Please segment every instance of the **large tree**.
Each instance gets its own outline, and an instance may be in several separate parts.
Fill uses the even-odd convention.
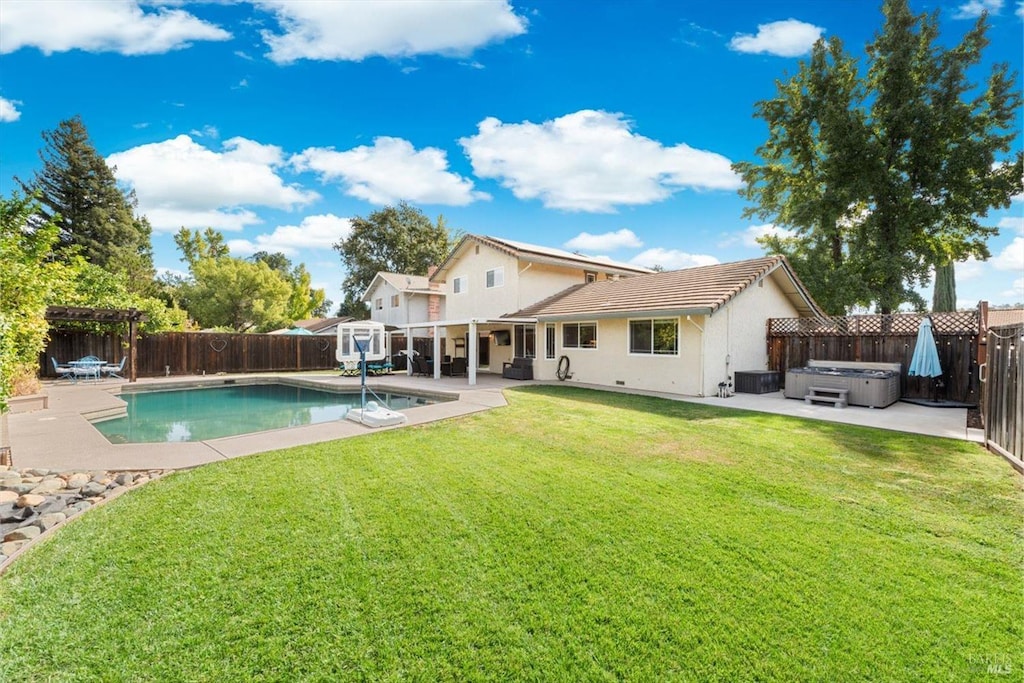
[[[137,203],[133,193],[124,191],[117,183],[113,170],[96,150],[80,117],[76,116],[60,122],[55,130],[42,132],[45,147],[38,152],[44,167],[28,182],[17,180],[25,191],[38,197],[41,204],[39,212],[42,222],[53,221],[60,229],[59,249],[67,259],[75,250],[93,264],[113,271],[125,273],[131,286],[140,291],[149,287],[154,274],[151,245],[151,228],[146,218],[135,213]]]
[[[323,289],[314,289],[311,285],[311,277],[303,262],[294,267],[289,257],[280,252],[274,252],[258,251],[250,257],[250,261],[257,263],[265,263],[272,269],[279,273],[290,282],[292,289],[287,311],[287,317],[293,321],[307,319],[313,316],[323,316],[329,306]]]
[[[994,65],[982,86],[972,82],[968,73],[980,65],[988,28],[984,15],[956,46],[945,48],[939,42],[938,15],[913,15],[906,0],[886,0],[883,6],[884,24],[867,48],[867,70],[861,71],[838,39],[820,40],[794,77],[779,83],[776,97],[756,103],[755,114],[769,124],[769,138],[757,151],[761,161],[734,164],[746,183],[740,193],[755,204],[745,212],[792,230],[792,236],[770,236],[761,241],[768,249],[787,254],[816,298],[831,313],[845,313],[852,305],[873,306],[887,314],[906,302],[923,309],[925,303],[914,288],[928,281],[932,270],[971,257],[988,258],[987,239],[997,230],[980,222],[992,208],[1009,206],[1010,198],[1021,191],[1022,155],[1009,155],[1017,133],[1016,116],[1022,100],[1006,64]]]
[[[342,285],[347,301],[358,301],[378,271],[426,275],[430,265],[440,264],[452,246],[452,238],[441,215],[435,224],[419,209],[402,202],[396,207],[389,206],[372,213],[366,218],[358,217],[352,219],[352,229],[348,237],[335,244],[348,273]]]

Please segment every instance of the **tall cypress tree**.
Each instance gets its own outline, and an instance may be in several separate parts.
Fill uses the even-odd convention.
[[[76,247],[87,260],[108,270],[127,273],[135,288],[144,289],[152,283],[153,273],[151,238],[151,226],[146,218],[135,213],[137,203],[133,193],[122,190],[118,185],[113,171],[91,143],[88,132],[78,115],[59,123],[55,130],[42,132],[45,147],[38,152],[43,165],[29,183],[17,180],[25,192],[39,196],[41,220],[55,222],[60,230],[60,250]]]

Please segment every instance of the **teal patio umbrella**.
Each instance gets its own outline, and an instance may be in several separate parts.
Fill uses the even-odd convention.
[[[306,329],[302,328],[292,328],[287,331],[283,334],[292,335],[312,335],[313,333]]]
[[[925,317],[920,324],[914,352],[908,370],[908,375],[924,377],[938,377],[943,374],[932,330],[931,317]]]

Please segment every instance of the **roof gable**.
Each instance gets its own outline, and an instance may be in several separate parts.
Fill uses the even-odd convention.
[[[431,280],[443,280],[448,270],[474,245],[483,245],[527,262],[550,264],[560,266],[628,276],[651,273],[651,269],[570,252],[562,250],[493,237],[467,234],[454,247],[432,276]]]
[[[802,315],[815,316],[824,315],[793,271],[784,256],[773,256],[748,260],[637,276],[614,281],[602,281],[576,286],[514,313],[510,317],[558,318],[615,317],[636,313],[653,314],[712,314],[758,280],[771,276]]]
[[[430,289],[430,281],[426,276],[378,271],[360,299],[365,302],[371,301],[373,291],[382,284],[386,283],[401,293],[419,294],[424,293],[441,293]]]

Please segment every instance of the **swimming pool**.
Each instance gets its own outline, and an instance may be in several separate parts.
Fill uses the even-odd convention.
[[[314,424],[342,419],[350,409],[360,405],[360,393],[323,391],[305,386],[270,383],[256,383],[239,385],[128,393],[119,395],[127,404],[125,416],[93,422],[93,426],[112,443],[157,443],[199,441],[295,426]],[[379,397],[395,411],[434,403],[437,399],[377,391]]]

